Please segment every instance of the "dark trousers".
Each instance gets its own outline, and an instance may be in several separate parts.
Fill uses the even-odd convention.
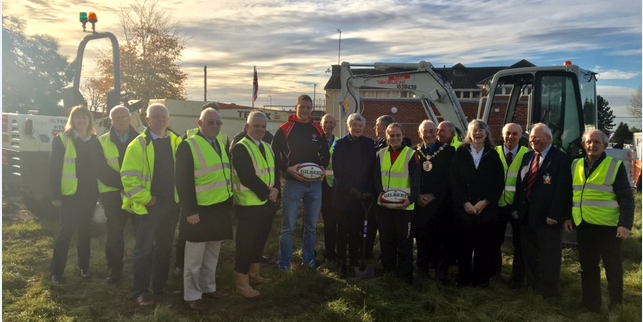
[[[167,198],[163,199],[159,198],[154,206],[147,208],[149,214],[143,215],[138,215],[137,219],[136,242],[132,258],[133,284],[133,297],[135,298],[141,294],[147,292],[151,282],[153,292],[160,292],[165,289],[169,272],[170,260],[174,235],[179,216],[179,206],[173,199]]]
[[[511,280],[514,285],[518,285],[522,284],[525,277],[525,272],[524,261],[522,257],[521,234],[519,222],[511,214],[512,210],[511,206],[499,207],[497,224],[496,228],[494,257],[492,269],[492,275],[500,274],[502,267],[502,247],[505,237],[506,228],[508,223],[511,224],[513,249],[514,249],[512,264]]]
[[[581,223],[577,228],[577,238],[581,271],[583,302],[584,306],[593,311],[599,311],[601,306],[600,274],[601,272],[599,265],[601,258],[605,269],[610,300],[610,307],[617,305],[622,304],[623,292],[623,271],[621,257],[621,239],[615,237],[616,235],[617,227],[602,226],[585,223]]]
[[[381,206],[377,206],[377,212],[380,234],[381,262],[385,272],[395,272],[398,277],[406,279],[408,281],[412,281],[413,277],[413,247],[412,224],[413,211],[399,210],[389,209]]]
[[[525,224],[521,224],[521,240],[525,265],[525,272],[527,281],[534,291],[541,293],[544,297],[549,298],[558,295],[558,289],[562,256],[562,230],[559,228],[540,228],[534,229]]]
[[[124,230],[129,220],[132,219],[132,224],[135,228],[135,214],[131,214],[121,208],[122,204],[122,200],[119,191],[103,193],[100,196],[100,201],[104,208],[106,217],[106,236],[105,253],[108,268],[112,271],[110,273],[119,275],[122,271],[124,254]]]
[[[348,247],[348,257],[350,266],[356,266],[358,257],[361,257],[358,251],[362,249],[363,241],[363,226],[365,213],[363,211],[359,212],[342,212],[339,217],[340,217],[338,226],[337,247],[337,256],[341,266],[346,264],[346,252]]]
[[[176,242],[175,259],[175,267],[181,269],[181,271],[184,267],[185,248],[186,242],[185,233],[182,232],[180,227],[182,227],[180,224],[178,237]]]
[[[446,219],[442,218],[438,219],[434,218],[436,214],[425,213],[420,213],[416,212],[413,223],[414,235],[416,239],[417,253],[417,257],[416,264],[417,268],[427,275],[429,274],[429,269],[432,268],[436,270],[436,277],[440,280],[447,280],[449,264],[453,261],[452,236],[454,234],[453,223]]]
[[[73,234],[77,232],[77,245],[78,267],[81,269],[88,269],[90,258],[91,227],[94,211],[96,206],[97,196],[91,197],[81,193],[71,196],[63,196],[60,211],[60,229],[54,244],[53,255],[50,265],[50,274],[57,276],[62,276],[64,272],[69,248]]]
[[[466,285],[471,284],[474,286],[483,286],[488,285],[491,276],[492,256],[495,244],[493,240],[494,232],[494,221],[487,221],[485,222],[469,223],[461,228],[460,232],[461,238],[459,243],[458,260],[458,274],[456,279],[459,284]]]
[[[338,212],[333,209],[333,188],[328,186],[325,180],[322,183],[322,198],[321,213],[324,225],[324,239],[326,254],[326,258],[332,260],[336,257],[338,226]]]
[[[264,205],[243,207],[241,206],[235,206],[235,212],[237,220],[236,239],[235,266],[235,272],[244,274],[248,274],[250,265],[254,263],[260,263],[262,258],[262,253],[269,235],[275,215],[275,206],[273,202],[269,202]]]

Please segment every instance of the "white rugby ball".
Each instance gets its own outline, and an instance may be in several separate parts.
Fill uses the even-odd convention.
[[[405,200],[409,198],[407,194],[403,191],[394,189],[395,190],[390,190],[383,193],[379,199],[382,206],[389,208],[399,208],[399,206],[403,204]]]
[[[322,167],[314,163],[309,162],[307,163],[302,163],[297,165],[296,170],[297,172],[307,179],[313,181],[311,180],[316,180],[322,177],[324,173],[324,171]]]

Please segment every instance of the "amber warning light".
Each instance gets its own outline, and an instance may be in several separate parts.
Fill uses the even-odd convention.
[[[86,23],[89,22],[92,24],[92,32],[95,32],[95,23],[97,23],[97,15],[93,12],[89,12],[89,14],[86,13],[88,12],[80,12],[79,17],[79,21],[81,22],[83,29],[84,33],[86,30]]]

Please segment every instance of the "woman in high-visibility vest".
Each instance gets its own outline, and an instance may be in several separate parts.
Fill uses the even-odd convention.
[[[469,123],[466,137],[463,143],[457,150],[453,158],[451,184],[454,203],[456,210],[456,223],[458,246],[457,254],[458,258],[458,274],[455,280],[458,286],[471,286],[483,288],[488,287],[491,274],[491,267],[494,247],[493,234],[498,211],[498,201],[504,189],[504,168],[501,160],[493,145],[487,124],[480,120],[474,120]]]
[[[381,261],[385,272],[394,274],[408,283],[413,283],[413,247],[412,222],[414,203],[419,194],[421,181],[419,159],[414,150],[403,144],[404,131],[400,123],[391,123],[386,130],[386,134],[388,146],[378,151],[374,167],[376,192],[379,193],[378,204],[376,211],[380,234]],[[390,190],[402,190],[408,197],[401,205],[395,208],[383,207],[380,201],[382,194]]]
[[[52,149],[49,173],[52,204],[60,209],[60,229],[55,241],[52,261],[50,267],[51,279],[53,283],[59,284],[63,281],[62,277],[65,268],[70,241],[75,231],[78,231],[77,245],[78,263],[81,277],[86,278],[90,277],[89,265],[90,249],[90,231],[93,214],[99,194],[97,179],[97,166],[102,165],[98,158],[103,156],[102,149],[93,126],[93,118],[90,111],[86,107],[78,105],[72,109],[64,130],[55,137],[52,143]]]

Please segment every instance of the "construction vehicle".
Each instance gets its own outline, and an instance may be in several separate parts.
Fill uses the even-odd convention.
[[[68,117],[40,115],[37,111],[31,111],[27,114],[11,113],[2,113],[2,153],[3,195],[7,196],[14,195],[22,196],[27,207],[37,215],[48,214],[51,207],[49,192],[49,162],[52,141],[57,134],[63,131]],[[77,51],[75,72],[72,85],[62,90],[63,107],[68,113],[75,105],[86,105],[86,101],[80,91],[80,83],[84,51],[88,42],[92,40],[107,38],[111,41],[114,65],[113,72],[113,89],[108,93],[106,110],[102,112],[93,112],[94,120],[94,126],[99,134],[105,133],[110,127],[108,114],[111,109],[127,97],[121,95],[120,50],[117,38],[110,32],[95,32],[96,14],[92,12],[88,15],[82,12],[80,20],[85,31],[85,23],[91,22],[93,32],[85,36],[81,41]],[[124,101],[123,103],[132,113],[130,124],[139,131],[143,129],[143,125],[137,111],[141,106],[140,101]],[[3,111],[10,111],[12,107],[4,106]]]
[[[527,131],[533,124],[541,122],[547,124],[552,131],[553,137],[553,145],[575,158],[585,155],[581,143],[581,136],[585,131],[598,128],[598,109],[596,103],[596,73],[581,68],[568,61],[562,66],[509,68],[497,72],[485,86],[489,94],[481,97],[476,117],[491,125],[494,121],[502,125],[512,122],[520,124]],[[466,131],[468,121],[454,91],[448,81],[441,75],[435,71],[430,63],[423,61],[417,64],[381,63],[369,65],[352,65],[347,62],[342,63],[340,76],[341,82],[341,99],[339,103],[342,111],[342,121],[350,113],[361,113],[363,109],[360,99],[360,89],[389,89],[413,92],[420,101],[429,119],[438,124],[438,117],[431,108],[432,104],[438,112],[441,119],[451,121],[461,130]],[[631,177],[634,158],[632,150],[607,149],[607,154],[623,161]],[[378,69],[397,68],[403,71],[371,75],[367,74],[352,75],[351,66],[369,66]]]

